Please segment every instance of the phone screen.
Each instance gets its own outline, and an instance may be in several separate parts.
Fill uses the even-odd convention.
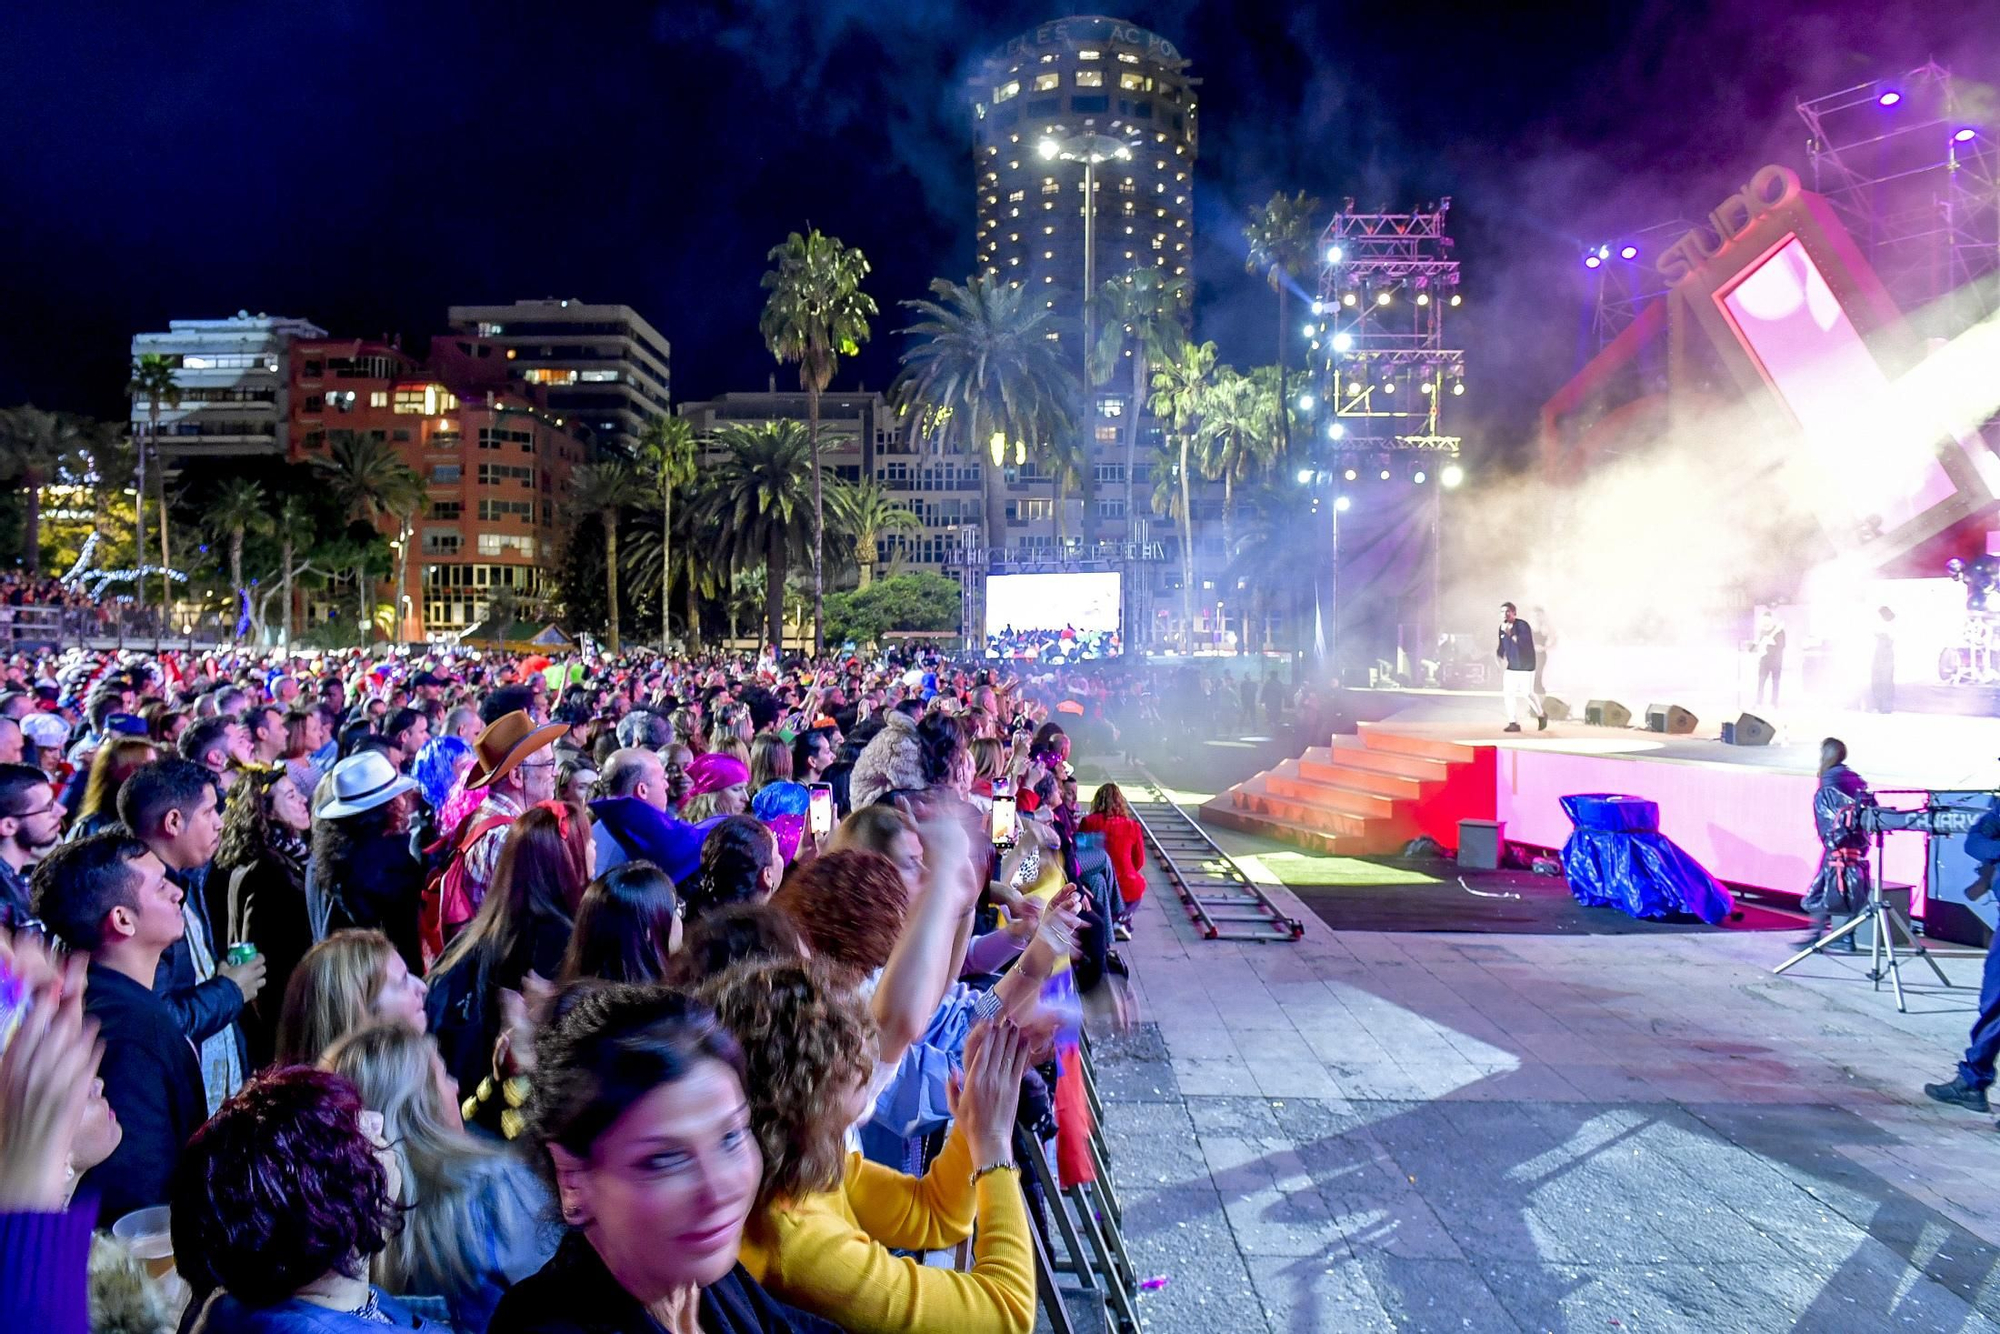
[[[831,832],[833,825],[833,802],[831,786],[825,783],[814,783],[809,785],[809,828],[814,835],[824,835]]]
[[[1016,804],[1013,796],[996,794],[993,800],[991,823],[991,837],[994,844],[1000,846],[1010,846],[1016,839]]]

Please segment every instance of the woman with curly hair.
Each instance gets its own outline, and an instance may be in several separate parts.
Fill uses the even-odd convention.
[[[956,1334],[969,1330],[1024,1334],[1035,1324],[1036,1292],[1028,1219],[1011,1147],[1016,1105],[1031,1046],[1009,1020],[980,1024],[967,1040],[964,1082],[953,1103],[954,1124],[939,1155],[921,1179],[883,1167],[846,1150],[846,1130],[866,1109],[875,1046],[872,1020],[823,963],[805,960],[734,969],[699,990],[745,1051],[750,1120],[764,1159],[758,1204],[744,1233],[743,1264],[773,1295],[860,1334]],[[922,1252],[954,1245],[973,1235],[974,1265],[965,1272],[929,1267],[897,1250]]]
[[[566,1231],[551,1262],[503,1296],[488,1334],[839,1334],[834,1325],[774,1300],[737,1261],[744,1224],[756,1200],[763,1167],[757,1137],[750,1131],[743,1055],[709,1009],[678,992],[651,986],[573,987],[558,999],[555,1018],[538,1037],[526,1137],[558,1195]]]
[[[398,1212],[378,1135],[365,1128],[362,1102],[352,1084],[331,1072],[287,1067],[254,1077],[194,1133],[174,1167],[170,1223],[177,1268],[202,1306],[193,1326],[204,1334],[380,1334],[383,1328],[433,1329],[367,1281],[368,1266],[398,1225]]]
[[[333,934],[306,951],[284,989],[274,1043],[274,1061],[281,1065],[315,1063],[333,1043],[350,1031],[383,1020],[401,1023],[417,1032],[424,1031],[426,983],[412,974],[385,935],[377,931],[349,930]]]
[[[375,1280],[397,1296],[441,1299],[458,1334],[484,1334],[496,1304],[511,1285],[538,1270],[552,1256],[557,1238],[542,1218],[551,1201],[539,1178],[521,1158],[490,1139],[468,1133],[433,1041],[404,1025],[376,1023],[351,1032],[329,1048],[319,1065],[353,1082],[367,1108],[382,1117],[383,1134],[399,1169],[393,1194],[403,1213],[401,1224],[373,1263]]]
[[[75,839],[92,836],[119,822],[116,806],[118,793],[130,775],[156,759],[160,751],[153,741],[141,737],[119,736],[108,739],[99,746],[92,761],[82,800],[76,812],[69,837]]]
[[[738,903],[767,901],[777,888],[785,867],[775,834],[752,815],[729,815],[713,825],[703,839],[698,870],[681,885],[688,921],[697,921],[712,911]]]
[[[210,908],[223,914],[215,938],[255,944],[268,965],[264,989],[246,1009],[243,1020],[252,1066],[264,1065],[272,1055],[278,1016],[291,974],[314,943],[305,887],[309,850],[311,766],[303,765],[266,769],[246,768],[228,797],[219,846],[210,877]]]

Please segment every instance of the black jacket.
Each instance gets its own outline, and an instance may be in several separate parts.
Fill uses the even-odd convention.
[[[251,1055],[247,1069],[262,1066],[272,1058],[277,1018],[289,980],[303,956],[314,944],[305,896],[303,864],[269,850],[245,868],[218,868],[213,875],[218,906],[227,918],[226,938],[254,944],[266,960],[266,977],[262,991],[241,1017]]]
[[[106,1226],[131,1210],[167,1203],[170,1177],[182,1147],[205,1118],[207,1106],[196,1052],[163,998],[122,974],[93,962],[89,965],[85,1009],[100,1022],[104,1053],[98,1072],[123,1131],[119,1147],[103,1162],[83,1175],[78,1193],[99,1195],[99,1223]]]
[[[329,931],[353,927],[382,930],[414,973],[423,970],[418,924],[424,877],[422,865],[411,849],[409,834],[383,834],[357,842],[346,864],[337,868],[320,887],[331,900]]]
[[[1510,626],[1503,625],[1499,630],[1497,651],[1507,671],[1531,671],[1535,669],[1537,662],[1532,630],[1528,622],[1517,617]]]
[[[659,1328],[638,1300],[621,1288],[586,1239],[574,1231],[565,1237],[554,1257],[540,1271],[512,1287],[501,1300],[488,1327],[488,1334],[658,1334]],[[841,1334],[839,1326],[788,1306],[770,1297],[739,1264],[722,1280],[702,1290],[698,1320],[704,1334]]]

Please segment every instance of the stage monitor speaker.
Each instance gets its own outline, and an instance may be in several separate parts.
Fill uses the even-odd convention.
[[[1585,709],[1585,720],[1588,725],[1621,728],[1630,727],[1632,714],[1629,709],[1616,701],[1605,699],[1594,699],[1587,702]]]
[[[1684,708],[1676,705],[1648,705],[1646,712],[1646,729],[1650,731],[1678,735],[1692,734],[1698,722],[1697,716]]]
[[[1545,716],[1552,722],[1569,721],[1572,715],[1572,710],[1566,702],[1553,696],[1545,696],[1544,701],[1544,708]]]
[[[1725,724],[1724,742],[1740,746],[1768,746],[1774,741],[1775,729],[1769,721],[1744,712],[1733,724]]]

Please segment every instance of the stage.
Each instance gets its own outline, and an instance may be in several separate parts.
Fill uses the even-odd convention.
[[[1920,798],[1886,795],[1893,789],[1961,791],[2000,787],[2000,718],[1858,713],[1803,706],[1762,712],[1779,730],[1775,745],[1729,746],[1719,740],[1720,723],[1737,711],[1696,698],[1675,699],[1700,719],[1694,734],[1677,736],[1569,721],[1507,734],[1497,693],[1390,690],[1342,690],[1339,709],[1358,726],[1356,736],[1338,735],[1220,795],[1203,809],[1205,819],[1327,852],[1382,855],[1423,834],[1455,850],[1459,819],[1497,819],[1508,844],[1559,850],[1572,831],[1559,799],[1572,794],[1613,791],[1658,802],[1662,831],[1727,884],[1790,895],[1803,894],[1820,853],[1811,814],[1820,740],[1835,735],[1848,744],[1851,764],[1892,807],[1922,805]],[[1885,879],[1911,885],[1914,915],[1924,915],[1926,838],[1916,833],[1891,833],[1884,846]],[[1640,722],[1645,701],[1626,701]]]

